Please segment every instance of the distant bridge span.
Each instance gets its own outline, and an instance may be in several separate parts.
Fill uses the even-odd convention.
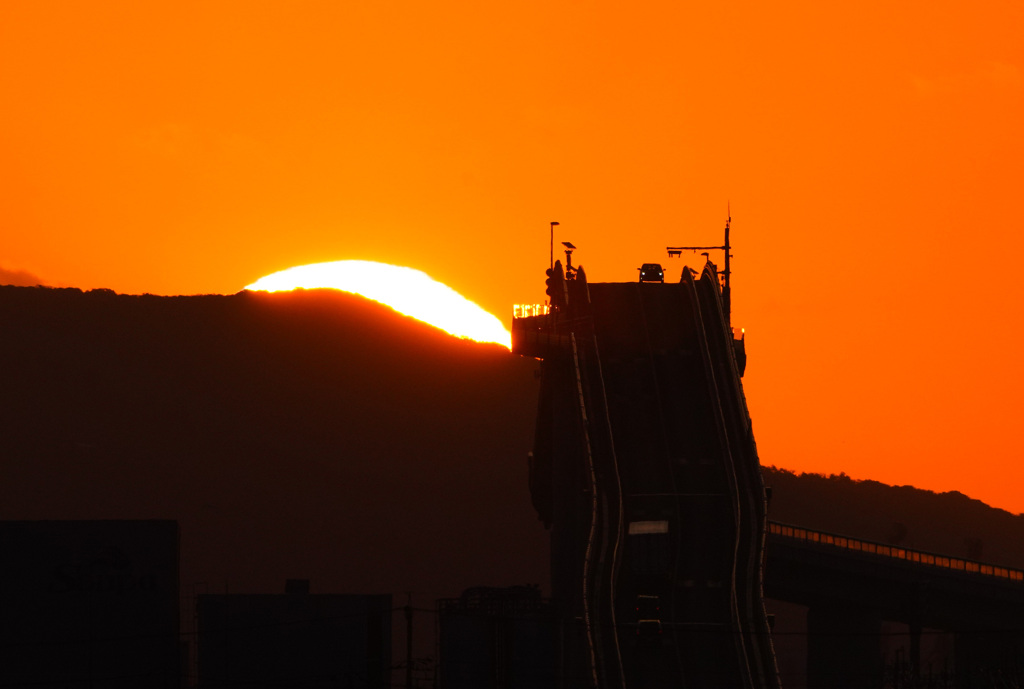
[[[807,686],[833,689],[876,686],[884,671],[879,650],[882,621],[905,623],[910,641],[908,664],[915,678],[922,674],[921,637],[925,630],[948,632],[954,637],[952,663],[955,687],[1012,686],[1024,665],[1024,576],[1021,570],[770,522],[766,553],[765,597],[807,606]]]
[[[817,531],[803,527],[769,521],[769,542],[782,547],[793,547],[793,540],[813,549],[817,546],[823,546],[843,549],[848,557],[856,557],[860,554],[888,558],[906,563],[921,577],[938,575],[965,579],[958,574],[968,575],[965,580],[984,586],[988,586],[1011,583],[1010,590],[1024,590],[1024,571],[998,565],[907,548],[898,545],[886,544],[825,532]],[[929,568],[933,567],[940,568],[939,573]],[[997,582],[984,577],[994,577]]]

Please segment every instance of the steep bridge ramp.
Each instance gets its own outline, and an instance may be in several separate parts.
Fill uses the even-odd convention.
[[[548,282],[554,309],[546,316],[515,320],[512,350],[544,360],[531,481],[535,505],[552,532],[552,583],[564,623],[562,673],[566,687],[778,687],[778,679],[763,602],[762,573],[766,501],[731,334],[722,312],[718,275],[710,262],[699,276],[686,268],[680,283],[588,283],[583,269],[566,281],[558,264]]]

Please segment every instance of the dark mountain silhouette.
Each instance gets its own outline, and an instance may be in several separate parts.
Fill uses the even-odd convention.
[[[461,340],[360,297],[332,291],[181,297],[127,296],[96,290],[0,287],[0,356],[3,392],[0,398],[0,519],[172,518],[181,522],[182,584],[212,591],[279,592],[288,577],[311,578],[314,592],[415,593],[422,605],[474,585],[547,584],[547,539],[531,510],[526,475],[537,398],[536,364],[499,347]]]
[[[872,480],[854,480],[844,474],[825,476],[817,474],[798,474],[773,467],[763,467],[765,483],[773,488],[769,516],[772,520],[914,549],[1024,569],[1024,515],[1016,515],[994,508],[958,492],[935,493],[910,486],[891,486]]]
[[[537,396],[536,364],[499,347],[460,340],[360,297],[327,290],[184,297],[126,296],[103,290],[0,287],[0,519],[176,519],[181,523],[182,585],[211,591],[278,592],[286,578],[310,578],[314,592],[415,593],[423,604],[473,586],[547,583],[548,538],[529,501],[526,452],[531,448]],[[773,486],[772,520],[930,551],[1023,567],[1024,520],[956,493],[942,494],[845,478],[799,475],[766,467],[766,484]]]

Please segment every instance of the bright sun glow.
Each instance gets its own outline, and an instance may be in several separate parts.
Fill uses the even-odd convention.
[[[247,286],[247,290],[266,291],[286,291],[298,288],[331,288],[353,293],[384,304],[399,312],[430,324],[456,336],[483,342],[492,342],[511,348],[511,335],[497,318],[447,286],[412,268],[367,261],[348,260],[298,266],[268,275]]]

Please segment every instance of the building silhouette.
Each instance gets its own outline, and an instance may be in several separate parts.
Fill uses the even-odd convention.
[[[49,686],[64,689],[149,689],[176,689],[180,686],[182,649],[179,635],[179,531],[176,521],[10,521],[0,522],[0,660],[0,683],[5,687]]]
[[[382,689],[391,685],[391,595],[310,594],[308,580],[289,580],[284,594],[202,594],[197,597],[199,686],[203,689],[258,687],[264,689],[275,687]]]
[[[558,686],[556,675],[556,612],[550,600],[542,598],[537,587],[514,586],[505,588],[477,587],[467,589],[459,598],[438,600],[439,646],[439,686],[443,689],[485,689],[492,687],[506,689],[544,689]]]

